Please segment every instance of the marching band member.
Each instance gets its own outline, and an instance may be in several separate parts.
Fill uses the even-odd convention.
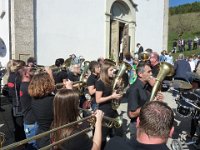
[[[111,102],[111,100],[115,99],[119,100],[122,96],[122,95],[116,93],[116,91],[113,92],[112,89],[112,82],[114,74],[113,73],[114,69],[114,65],[113,64],[108,62],[104,62],[101,67],[100,79],[96,82],[96,94],[95,92],[96,97],[96,101],[99,106],[98,108],[104,112],[106,116],[113,118],[117,117],[118,116],[117,111],[112,109]],[[111,128],[112,129],[104,127],[102,129],[102,149],[103,149],[106,143],[106,140],[107,136],[113,136],[112,133],[113,129]]]
[[[72,122],[77,121],[79,114],[79,93],[74,90],[70,89],[60,89],[55,96],[54,101],[54,119],[52,124],[52,128],[55,128]],[[95,114],[96,120],[95,126],[95,130],[93,140],[90,140],[90,139],[86,133],[76,136],[62,143],[55,146],[54,146],[53,150],[73,150],[77,149],[86,150],[100,150],[101,146],[101,130],[102,126],[103,112],[99,110],[97,110]],[[75,125],[58,130],[55,132],[51,134],[52,143],[53,142],[55,142],[74,134],[81,131],[81,126],[76,124],[77,125]]]
[[[88,78],[87,81],[87,85],[88,91],[91,96],[91,104],[92,110],[96,110],[97,106],[96,100],[95,99],[95,95],[96,89],[95,84],[99,77],[100,71],[100,66],[98,62],[96,61],[91,61],[89,66],[90,72],[91,70],[91,74]]]
[[[30,138],[36,135],[36,133],[38,126],[36,122],[36,119],[34,114],[33,113],[31,105],[32,103],[32,99],[29,93],[28,92],[28,87],[30,83],[31,77],[32,79],[33,72],[31,72],[31,67],[25,66],[19,71],[21,76],[20,93],[20,100],[22,108],[22,111],[24,123],[24,131],[26,135],[26,138]],[[37,148],[35,139],[34,141],[29,142],[28,147],[28,149],[32,149]]]
[[[10,60],[7,65],[7,70],[9,71],[8,82],[8,86],[9,98],[12,103],[12,115],[14,126],[14,131],[15,141],[19,141],[25,139],[26,137],[24,131],[23,120],[23,116],[21,110],[21,105],[19,99],[19,95],[21,80],[20,75],[18,71],[24,66],[25,66],[25,62],[20,60]]]
[[[36,123],[37,121],[38,127],[37,134],[39,134],[45,132],[49,130],[52,122],[53,120],[53,100],[54,96],[52,93],[54,90],[54,81],[53,79],[47,72],[43,71],[42,72],[36,73],[33,77],[29,85],[28,91],[31,97],[33,98],[32,103],[32,110],[36,118]],[[50,140],[49,136],[46,136],[41,138],[36,141],[38,149],[39,148],[40,148],[49,144],[50,144]]]

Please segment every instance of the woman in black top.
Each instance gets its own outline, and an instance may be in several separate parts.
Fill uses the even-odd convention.
[[[31,97],[33,98],[32,103],[32,110],[36,118],[36,121],[38,125],[38,130],[36,134],[42,133],[49,130],[52,122],[53,120],[53,100],[54,96],[52,93],[54,90],[54,81],[53,79],[47,72],[43,71],[41,72],[39,72],[34,75],[29,85],[28,91]],[[41,138],[36,141],[38,149],[39,148],[40,148],[50,144],[50,137],[48,136],[46,136]]]
[[[111,100],[116,99],[120,100],[119,99],[123,96],[121,95],[116,93],[116,91],[113,92],[112,89],[112,81],[114,76],[113,72],[114,70],[114,66],[112,63],[106,62],[101,66],[101,69],[100,78],[96,83],[96,101],[99,106],[98,108],[104,112],[106,116],[114,118],[118,116],[117,111],[112,109],[111,102]],[[111,131],[113,130],[105,127],[103,127],[102,130],[102,147],[103,149],[106,143],[106,137],[109,136],[114,136],[110,134],[113,132]]]
[[[14,126],[14,131],[15,141],[20,141],[26,138],[24,131],[23,121],[23,117],[21,109],[21,105],[19,99],[19,95],[21,80],[20,75],[18,71],[24,66],[25,66],[25,62],[20,60],[10,60],[7,65],[7,69],[9,74],[8,79],[8,85],[9,99],[12,103],[12,115]]]
[[[29,93],[28,92],[28,88],[30,81],[32,77],[31,67],[28,67],[26,66],[19,70],[21,76],[20,93],[20,99],[22,110],[23,117],[24,123],[24,131],[26,135],[26,138],[30,138],[36,135],[37,128],[38,127],[36,121],[35,116],[32,111],[31,105],[32,103],[32,99]],[[34,140],[32,141],[30,141],[28,147],[29,145],[29,149],[34,149],[34,146],[36,149],[36,141]]]
[[[79,94],[78,92],[71,89],[60,89],[62,90],[58,91],[54,99],[54,120],[52,124],[52,128],[56,128],[63,125],[76,121],[77,121],[79,114]],[[54,150],[79,150],[77,149],[86,150],[100,150],[101,144],[101,128],[102,124],[103,112],[97,109],[96,114],[96,118],[95,131],[93,139],[93,141],[90,139],[86,133],[76,136],[71,139],[64,142],[53,147]],[[75,125],[64,128],[52,133],[51,136],[52,142],[55,142],[74,134],[81,131],[82,129],[80,125],[81,124],[75,124]]]

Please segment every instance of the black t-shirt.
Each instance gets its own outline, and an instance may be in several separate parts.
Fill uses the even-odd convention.
[[[156,78],[159,72],[159,63],[154,66],[151,66],[152,72],[152,76]]]
[[[87,81],[87,86],[94,86],[94,88],[96,88],[95,84],[98,79],[98,75],[97,77],[96,75],[92,73],[88,78]],[[95,92],[92,96],[91,94],[92,99],[95,99]]]
[[[111,138],[111,140],[107,143],[105,149],[103,150],[169,150],[169,149],[164,142],[164,144],[144,144],[140,143],[134,139],[128,140],[126,140],[120,137],[113,137],[115,138]]]
[[[121,137],[116,136],[112,138],[111,138],[107,144],[106,145],[105,149],[103,150],[134,150],[133,147],[131,147],[129,143],[123,138]]]
[[[93,143],[91,139],[90,139],[86,133],[82,133],[84,134],[81,134],[72,138],[72,139],[65,141],[59,148],[62,150],[80,150],[78,149],[85,150],[91,150]],[[82,130],[79,130],[73,133],[73,134],[77,132],[79,132]]]
[[[52,122],[53,120],[53,101],[54,95],[49,95],[44,97],[38,98],[33,98],[32,103],[32,109],[34,114],[36,118],[36,123],[37,121],[38,127],[37,134],[39,134],[49,130]],[[50,135],[43,137],[37,140],[37,144],[38,148],[40,148],[50,144]]]
[[[79,75],[74,75],[74,73],[73,72],[69,72],[68,74],[68,78],[69,80],[74,82],[75,81],[79,81],[80,77]]]
[[[113,110],[111,104],[111,100],[109,100],[102,103],[99,103],[99,109],[103,111],[104,112],[106,116],[113,117],[117,116],[116,115],[116,111]],[[96,91],[102,91],[102,97],[106,97],[111,95],[112,93],[112,87],[110,86],[105,86],[105,85],[101,79],[99,79],[98,81],[97,79],[96,86]]]
[[[169,149],[165,143],[161,144],[143,144],[138,142],[137,140],[131,139],[132,140],[128,141],[129,145],[134,149],[132,150],[169,150]]]
[[[36,120],[34,115],[32,111],[31,105],[32,101],[32,97],[29,95],[28,90],[29,82],[21,82],[20,89],[20,100],[22,108],[23,118],[25,123],[28,124],[34,124]]]
[[[50,126],[52,122],[53,118],[53,103],[54,95],[49,95],[44,97],[38,98],[33,98],[32,103],[32,108],[34,115],[35,113],[36,120],[38,124],[39,128],[39,130],[44,131],[46,131],[50,129]]]
[[[131,85],[127,92],[128,104],[128,111],[136,111],[136,109],[141,107],[148,101],[149,101],[150,96],[150,92],[147,90],[147,86],[143,83],[142,82],[141,80],[137,78],[134,84]]]

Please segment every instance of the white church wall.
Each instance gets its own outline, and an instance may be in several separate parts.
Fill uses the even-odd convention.
[[[163,42],[163,31],[164,11],[164,1],[162,0],[137,0],[133,1],[137,4],[138,11],[136,13],[136,26],[135,43],[140,43],[144,48],[145,49],[150,48],[160,53],[161,50],[162,52]]]
[[[68,58],[69,55],[73,53],[77,55],[81,55],[87,60],[91,60],[95,59],[100,56],[104,56],[106,52],[104,48],[104,25],[105,21],[104,10],[104,0],[81,0],[71,1],[61,0],[57,1],[53,0],[38,0],[36,8],[37,10],[37,40],[36,38],[38,64],[50,65],[54,63],[56,58],[62,57],[63,59]]]
[[[6,53],[5,57],[0,57],[0,61],[3,67],[4,65],[4,68],[9,60],[10,53],[9,50],[9,19],[8,4],[8,0],[0,0],[0,16],[1,14],[0,21],[0,37],[4,42],[6,46],[7,53]],[[5,13],[4,15],[1,13]]]

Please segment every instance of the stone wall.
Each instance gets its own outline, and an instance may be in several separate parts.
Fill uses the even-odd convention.
[[[11,58],[14,59],[20,59],[26,61],[28,57],[33,56],[34,56],[34,12],[33,1],[35,0],[11,0]]]

